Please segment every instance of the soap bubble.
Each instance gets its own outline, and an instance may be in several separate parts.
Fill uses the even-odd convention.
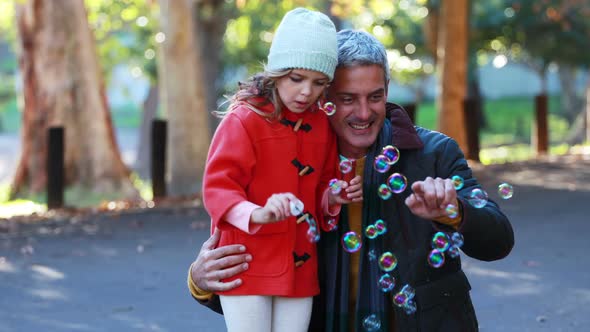
[[[353,165],[352,161],[348,159],[344,159],[340,161],[339,166],[341,173],[346,174],[352,171]]]
[[[393,192],[397,194],[402,192],[406,189],[407,185],[407,180],[405,176],[401,174],[397,173],[393,173],[388,179],[388,184],[390,188]]]
[[[290,207],[290,211],[291,215],[296,216],[297,216],[303,213],[304,207],[304,205],[302,201],[298,200],[291,200],[289,203]]]
[[[451,236],[451,241],[452,239],[453,246],[457,247],[461,247],[462,246],[464,242],[464,238],[462,234],[458,232],[454,232]]]
[[[498,187],[498,193],[502,199],[510,199],[513,195],[513,186],[507,183],[501,183]]]
[[[381,235],[387,232],[387,228],[386,223],[381,219],[377,219],[374,225],[376,229],[378,234]]]
[[[444,265],[445,259],[445,257],[443,253],[436,249],[434,249],[429,253],[428,260],[428,264],[433,267],[435,268],[439,268]]]
[[[369,239],[373,239],[377,237],[379,235],[377,230],[375,226],[373,225],[368,225],[365,230],[365,234]]]
[[[381,154],[387,158],[388,159],[388,163],[391,165],[395,164],[399,159],[400,155],[400,153],[396,146],[388,145],[384,147],[383,148]]]
[[[479,188],[474,188],[470,193],[468,197],[468,202],[473,206],[476,208],[480,208],[484,207],[487,203],[488,199],[488,197],[487,193],[483,190]]]
[[[458,190],[462,189],[464,185],[464,180],[461,176],[455,175],[451,177],[451,179],[453,183],[455,189]]]
[[[331,192],[335,195],[339,194],[341,192],[342,188],[341,182],[337,179],[331,179],[328,184]]]
[[[363,319],[363,323],[362,324],[365,331],[370,332],[378,331],[379,330],[381,326],[381,322],[380,321],[375,314],[371,314]]]
[[[389,199],[392,195],[392,192],[390,188],[385,184],[381,184],[378,189],[378,195],[381,199],[385,200]]]
[[[395,269],[397,265],[397,259],[395,255],[390,252],[385,252],[380,256],[379,261],[379,265],[382,270],[386,272],[389,272]]]
[[[436,232],[432,239],[432,248],[436,249],[441,252],[442,252],[446,251],[449,247],[450,246],[450,242],[449,238],[445,233],[441,232]]]
[[[395,278],[387,273],[384,273],[380,278],[378,282],[380,289],[384,292],[388,292],[393,290],[395,286]]]
[[[342,243],[344,250],[350,253],[356,252],[360,249],[362,245],[362,241],[360,236],[356,233],[352,231],[345,233],[342,238]]]
[[[453,204],[448,204],[446,207],[445,211],[447,215],[451,218],[455,218],[457,217],[459,212],[457,206],[456,206]]]
[[[389,159],[383,155],[379,155],[375,158],[374,163],[374,168],[377,172],[382,173],[383,173],[387,172],[390,168]]]

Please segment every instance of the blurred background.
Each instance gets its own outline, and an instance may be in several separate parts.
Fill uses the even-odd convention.
[[[262,69],[275,28],[286,12],[300,5],[322,11],[331,17],[338,28],[364,29],[378,38],[387,48],[392,77],[388,100],[406,106],[417,125],[444,132],[457,140],[472,163],[487,165],[588,151],[590,107],[590,3],[586,0],[488,0],[484,1],[398,0],[312,0],[308,1],[206,0],[0,0],[0,218],[47,211],[48,185],[57,182],[57,188],[66,192],[56,206],[114,209],[134,205],[152,207],[156,198],[198,199],[203,168],[210,139],[218,122],[211,114],[237,86],[237,82]],[[57,159],[57,181],[48,171],[52,156],[64,156]],[[61,129],[62,137],[55,146],[51,143],[49,129]]]

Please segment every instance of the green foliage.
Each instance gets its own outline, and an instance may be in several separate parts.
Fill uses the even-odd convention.
[[[95,35],[99,57],[105,77],[110,78],[110,74],[116,65],[125,64],[133,69],[133,75],[143,75],[152,80],[156,80],[157,74],[155,58],[156,54],[156,41],[154,37],[159,25],[155,8],[144,0],[85,0],[89,24]]]
[[[573,65],[590,64],[590,55],[586,52],[580,52],[580,50],[587,50],[590,46],[590,3],[586,1],[558,0],[550,0],[539,2],[516,0],[511,0],[507,3],[514,12],[513,16],[508,18],[508,26],[512,33],[505,33],[508,39],[520,44],[532,55],[541,59],[545,62],[555,62]]]
[[[284,14],[295,7],[302,6],[312,9],[321,10],[323,1],[280,1],[278,4],[273,1],[251,0],[253,1],[238,1],[238,15],[228,21],[227,27],[224,38],[225,49],[224,50],[223,60],[224,70],[229,73],[238,71],[245,66],[247,75],[251,75],[264,69],[261,64],[266,62],[266,60],[274,32]],[[235,80],[230,77],[228,89],[233,90],[236,85]]]
[[[6,41],[11,43],[15,41],[16,35],[15,13],[14,2],[12,1],[2,0],[0,3],[0,36]]]
[[[434,72],[434,61],[427,47],[423,31],[423,27],[428,14],[427,1],[413,0],[411,1],[370,1],[368,6],[361,11],[360,15],[352,19],[353,25],[357,28],[367,30],[377,37],[385,46],[388,50],[388,57],[391,69],[391,76],[393,80],[409,87],[418,94],[422,90],[423,81]]]
[[[495,1],[484,2],[487,10],[478,14],[479,23],[476,27],[476,39],[480,50],[487,50],[506,55],[516,60],[531,62],[536,62],[540,68],[545,68],[552,62],[567,64],[575,66],[590,66],[590,53],[579,51],[590,48],[590,5],[589,1],[571,0],[556,0],[534,1],[512,0]]]

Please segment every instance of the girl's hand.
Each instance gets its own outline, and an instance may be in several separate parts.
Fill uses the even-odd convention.
[[[363,197],[362,186],[362,177],[357,175],[348,183],[342,180],[339,181],[343,190],[340,193],[335,195],[330,190],[329,195],[329,205],[340,204],[348,204],[352,202],[358,202],[362,201]]]
[[[297,201],[298,199],[291,193],[277,193],[279,194],[274,194],[270,197],[268,199],[264,207],[253,210],[250,220],[253,223],[260,224],[264,224],[281,221],[292,215],[290,214],[290,201]]]

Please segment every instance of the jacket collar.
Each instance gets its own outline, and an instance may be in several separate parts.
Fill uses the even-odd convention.
[[[407,113],[400,105],[393,103],[386,103],[386,115],[391,122],[393,129],[393,144],[400,149],[418,149],[423,148],[424,145],[417,132],[415,127]]]

